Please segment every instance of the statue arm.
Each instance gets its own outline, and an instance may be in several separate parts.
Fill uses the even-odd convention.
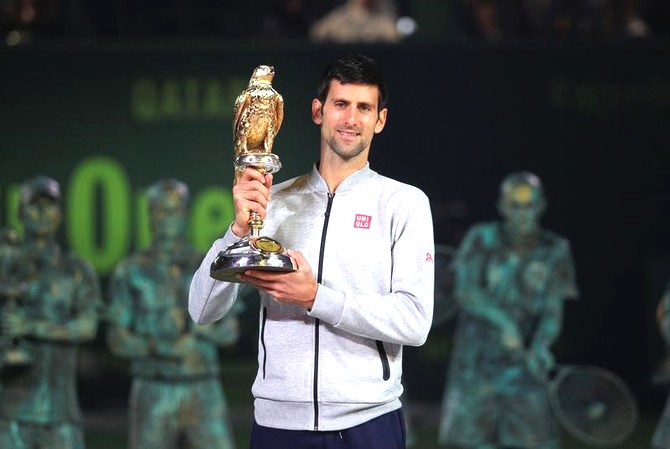
[[[552,345],[558,337],[562,328],[563,312],[563,298],[556,294],[548,296],[546,306],[538,324],[529,346],[526,359],[528,368],[533,376],[540,380],[545,381],[548,379],[548,373],[555,367],[555,359],[551,349]]]
[[[36,321],[32,331],[28,333],[40,339],[48,340],[74,342],[83,342],[92,340],[95,335],[97,327],[97,316],[92,313],[82,313],[65,324],[59,324],[44,320]]]
[[[111,352],[119,357],[132,358],[156,357],[163,358],[174,358],[179,356],[181,346],[184,335],[180,336],[172,336],[165,338],[155,335],[143,334],[133,331],[131,324],[132,320],[132,311],[128,309],[124,309],[123,301],[119,299],[118,289],[115,298],[115,303],[110,308],[110,312],[114,314],[109,319],[109,323],[107,329],[106,340]],[[164,320],[169,320],[174,319],[174,317],[165,317]]]
[[[129,358],[147,357],[150,353],[150,341],[146,338],[142,338],[132,333],[126,328],[119,326],[109,325],[107,329],[106,340],[111,352],[118,356]]]
[[[198,336],[206,339],[220,346],[229,346],[234,344],[238,341],[240,333],[239,322],[236,315],[231,313],[215,323],[207,324],[197,324],[193,323],[193,330]]]
[[[147,336],[143,336],[134,332],[132,328],[133,318],[133,295],[128,280],[130,276],[126,264],[122,263],[116,269],[109,280],[109,294],[110,302],[106,311],[107,325],[106,340],[111,352],[118,356],[131,358],[148,356],[150,352],[150,342]]]
[[[572,299],[578,297],[574,266],[568,242],[564,239],[557,243],[554,255],[546,262],[550,269],[551,276],[548,280],[546,292],[545,307],[531,341],[531,347],[537,347],[542,346],[547,349],[553,344],[560,334],[562,327],[564,303],[565,299]]]
[[[574,271],[574,266],[569,246],[566,240],[560,240],[556,247],[554,259],[548,261],[548,265],[551,269],[552,276],[548,281],[548,285],[544,308],[530,342],[528,357],[528,366],[532,373],[540,379],[546,379],[549,371],[555,366],[555,362],[551,347],[559,336],[562,329],[564,310],[564,300],[578,297]]]
[[[457,290],[456,294],[460,305],[462,309],[470,314],[487,322],[499,330],[502,334],[502,338],[512,347],[521,347],[523,339],[520,329],[515,320],[502,308],[495,304],[492,299],[493,295],[477,287],[471,287],[465,292]]]
[[[549,350],[560,334],[562,328],[563,314],[563,298],[556,295],[551,295],[547,300],[547,304],[532,338],[530,346],[531,350],[542,348]]]
[[[505,335],[515,338],[521,339],[520,331],[515,321],[505,310],[498,306],[494,298],[502,293],[487,290],[482,284],[481,278],[485,269],[485,254],[487,250],[484,244],[484,235],[476,228],[468,233],[459,249],[456,261],[456,272],[455,291],[457,300],[461,308],[468,313],[485,321],[496,327]]]
[[[69,319],[63,322],[57,322],[46,320],[35,321],[31,334],[39,339],[80,343],[94,339],[97,331],[99,314],[102,303],[99,282],[94,270],[89,264],[83,262],[77,265],[75,277],[77,283],[74,294],[73,303],[73,311]]]

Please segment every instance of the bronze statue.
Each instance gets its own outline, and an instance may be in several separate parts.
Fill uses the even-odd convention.
[[[31,364],[25,369],[14,371],[0,379],[0,448],[53,448],[84,449],[84,444],[82,415],[78,401],[76,385],[78,345],[95,338],[98,322],[98,310],[101,305],[99,282],[91,265],[73,254],[63,252],[56,241],[56,233],[62,221],[60,185],[51,178],[40,176],[26,181],[21,186],[19,204],[19,217],[24,229],[24,239],[16,247],[12,257],[19,257],[21,269],[16,279],[9,279],[10,284],[24,283],[27,287],[19,292],[15,309],[5,307],[2,313],[2,331],[5,338],[20,339],[21,347],[28,355]],[[3,259],[0,264],[4,266],[8,261]]]
[[[25,263],[20,244],[20,238],[18,232],[12,228],[1,231],[0,240],[0,297],[4,299],[4,312],[11,315],[17,312],[17,300],[27,291],[30,284],[28,276],[30,269],[29,265]],[[29,368],[32,362],[30,355],[21,347],[20,340],[6,335],[0,335],[0,375],[5,375],[13,373]]]
[[[226,319],[211,325],[197,325],[186,317],[189,286],[193,273],[203,258],[202,254],[185,241],[185,233],[190,195],[187,186],[178,180],[165,179],[152,184],[148,192],[153,241],[150,248],[133,254],[118,264],[110,280],[107,341],[112,352],[131,361],[132,386],[129,403],[130,449],[160,449],[176,446],[178,441],[185,441],[190,449],[232,449],[234,445],[228,414],[228,409],[220,377],[219,346],[235,344],[240,334],[236,313],[230,314]]]
[[[504,220],[472,225],[459,248],[455,262],[455,293],[460,310],[443,403],[439,439],[440,443],[464,448],[493,449],[505,447],[543,449],[560,448],[560,431],[551,411],[546,388],[549,371],[555,366],[551,346],[561,331],[564,300],[578,296],[569,241],[541,227],[540,218],[547,205],[539,178],[531,173],[519,172],[508,175],[502,183],[498,208]]]

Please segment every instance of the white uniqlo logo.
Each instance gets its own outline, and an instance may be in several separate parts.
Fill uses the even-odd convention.
[[[359,228],[368,229],[370,228],[371,220],[372,217],[367,215],[357,214],[356,213],[355,219],[354,228]]]

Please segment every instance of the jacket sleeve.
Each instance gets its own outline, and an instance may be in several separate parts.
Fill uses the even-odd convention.
[[[351,334],[395,344],[419,346],[426,341],[432,322],[434,291],[434,242],[431,210],[427,196],[416,189],[413,194],[407,195],[394,207],[393,226],[391,243],[392,263],[390,289],[389,293],[378,293],[344,292],[319,284],[314,305],[309,314]]]
[[[215,322],[225,316],[231,309],[235,301],[241,284],[224,282],[213,279],[210,275],[210,267],[218,253],[239,240],[232,232],[229,227],[224,236],[216,240],[205,256],[195,273],[191,282],[189,293],[188,307],[189,313],[193,321],[199,324],[207,324]]]
[[[133,328],[134,315],[133,298],[133,293],[129,284],[130,270],[128,261],[122,261],[117,266],[109,279],[108,288],[109,303],[106,312],[106,338],[108,346],[111,352],[118,356],[131,358],[136,357],[147,357],[150,353],[150,344],[148,336],[136,333]]]

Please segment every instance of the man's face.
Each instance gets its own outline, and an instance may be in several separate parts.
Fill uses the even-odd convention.
[[[158,240],[169,240],[181,237],[184,233],[186,228],[187,214],[187,209],[182,199],[176,193],[168,192],[159,200],[155,202],[151,210],[151,216],[154,232],[154,238]]]
[[[312,117],[314,122],[321,127],[322,140],[326,145],[328,150],[345,161],[361,158],[367,162],[367,157],[374,134],[381,132],[385,125],[387,109],[378,110],[379,89],[375,86],[356,84],[343,84],[336,80],[332,80],[324,104],[317,99],[312,102]]]
[[[540,217],[543,211],[543,204],[539,194],[533,187],[527,184],[520,184],[514,186],[507,190],[502,199],[501,212],[507,225],[508,230],[514,234],[520,236],[532,235],[539,230],[539,223]]]
[[[36,197],[22,207],[21,214],[22,223],[24,227],[26,234],[34,236],[45,237],[54,236],[62,221],[62,213],[60,205],[55,199],[41,195]]]

